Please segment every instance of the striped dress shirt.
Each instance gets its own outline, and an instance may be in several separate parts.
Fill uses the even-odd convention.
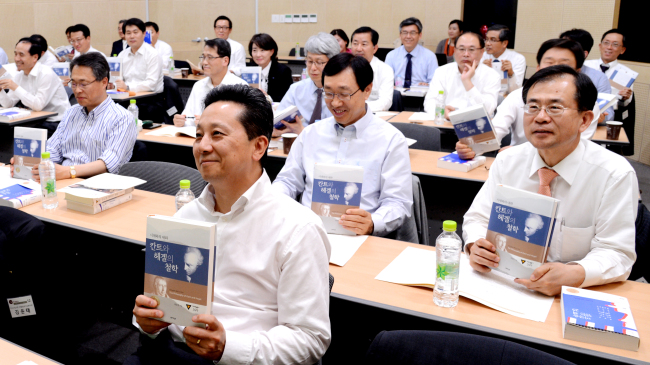
[[[54,134],[47,142],[47,150],[51,155],[51,161],[66,166],[80,165],[102,160],[105,164],[109,173],[117,173],[122,165],[129,161],[132,155],[137,133],[137,128],[132,114],[119,105],[113,102],[112,98],[108,97],[88,114],[85,108],[80,105],[76,105],[68,109]]]

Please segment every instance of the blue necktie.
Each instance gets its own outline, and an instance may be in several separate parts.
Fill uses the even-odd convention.
[[[404,88],[410,88],[411,84],[412,70],[412,63],[411,58],[413,57],[409,52],[406,56],[408,60],[407,63],[405,73]]]

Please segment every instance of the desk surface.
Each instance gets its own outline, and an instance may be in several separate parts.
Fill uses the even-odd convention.
[[[30,115],[26,117],[13,120],[5,122],[0,121],[0,126],[17,126],[26,123],[46,119],[53,116],[57,115],[57,112],[39,111],[32,111]]]
[[[138,133],[137,139],[141,141],[158,143],[175,145],[192,147],[195,140],[194,138],[188,136],[182,135],[178,137],[154,136],[149,135],[145,134],[159,129],[150,130],[144,129]],[[161,128],[169,127],[173,125],[163,124]]]
[[[120,102],[127,101],[134,99],[139,99],[159,94],[161,93],[149,92],[136,92],[136,96],[122,95],[115,95],[110,97],[116,102]]]
[[[619,138],[618,140],[610,140],[606,138],[607,134],[607,126],[598,126],[597,129],[592,138],[592,142],[608,144],[626,145],[630,143],[628,138],[623,128],[621,128]]]
[[[0,365],[15,365],[28,360],[40,365],[48,365],[61,364],[17,345],[13,343],[0,338]]]
[[[146,238],[146,217],[151,214],[159,214],[171,216],[176,212],[174,196],[160,194],[138,190],[133,190],[133,200],[98,214],[92,215],[68,209],[64,193],[58,191],[59,205],[54,211],[47,211],[43,208],[41,203],[36,203],[20,209],[46,222],[73,227],[81,230],[120,240],[134,243],[144,246]],[[82,179],[69,179],[57,181],[57,190],[82,180]]]
[[[197,75],[191,74],[186,78],[182,78],[181,76],[173,77],[172,79],[175,81],[199,81],[207,77],[206,75]]]
[[[636,352],[562,339],[560,297],[556,297],[546,321],[542,323],[516,317],[494,310],[474,301],[461,297],[458,306],[452,309],[440,308],[433,303],[432,289],[413,287],[389,283],[373,279],[408,246],[431,250],[436,248],[370,236],[343,268],[330,264],[330,272],[335,278],[332,295],[348,300],[422,317],[431,320],[448,323],[495,334],[579,352],[588,352],[600,357],[619,357],[616,359],[631,362],[650,361],[650,341],[644,339],[650,338],[650,308],[647,304],[650,300],[650,285],[630,281],[589,288],[626,297],[629,301],[638,327],[641,340],[640,352]]]
[[[423,125],[437,128],[445,130],[453,130],[453,125],[449,121],[445,121],[445,125],[437,125],[432,121],[418,121],[415,123],[409,119],[415,112],[401,112],[394,117],[389,120],[389,122],[394,123],[408,123],[419,124]]]

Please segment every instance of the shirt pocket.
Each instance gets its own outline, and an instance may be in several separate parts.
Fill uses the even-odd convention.
[[[573,228],[565,226],[562,226],[560,231],[561,251],[560,261],[563,262],[577,261],[583,259],[589,252],[591,248],[591,244],[595,231],[595,226],[592,226],[584,228]]]

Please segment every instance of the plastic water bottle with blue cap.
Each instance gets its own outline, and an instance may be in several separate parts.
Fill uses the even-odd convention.
[[[180,180],[180,189],[175,197],[175,202],[177,211],[181,209],[185,205],[195,199],[194,193],[190,190],[190,184],[191,184],[190,180]]]
[[[42,192],[43,196],[42,203],[44,209],[55,209],[58,205],[58,198],[56,190],[56,171],[55,166],[50,159],[50,152],[43,152],[41,161],[38,168]]]
[[[459,272],[460,258],[462,247],[462,239],[455,233],[457,225],[455,221],[448,220],[443,222],[443,233],[438,236],[436,240],[436,281],[434,291],[434,303],[439,306],[444,307],[455,307],[459,299]]]

